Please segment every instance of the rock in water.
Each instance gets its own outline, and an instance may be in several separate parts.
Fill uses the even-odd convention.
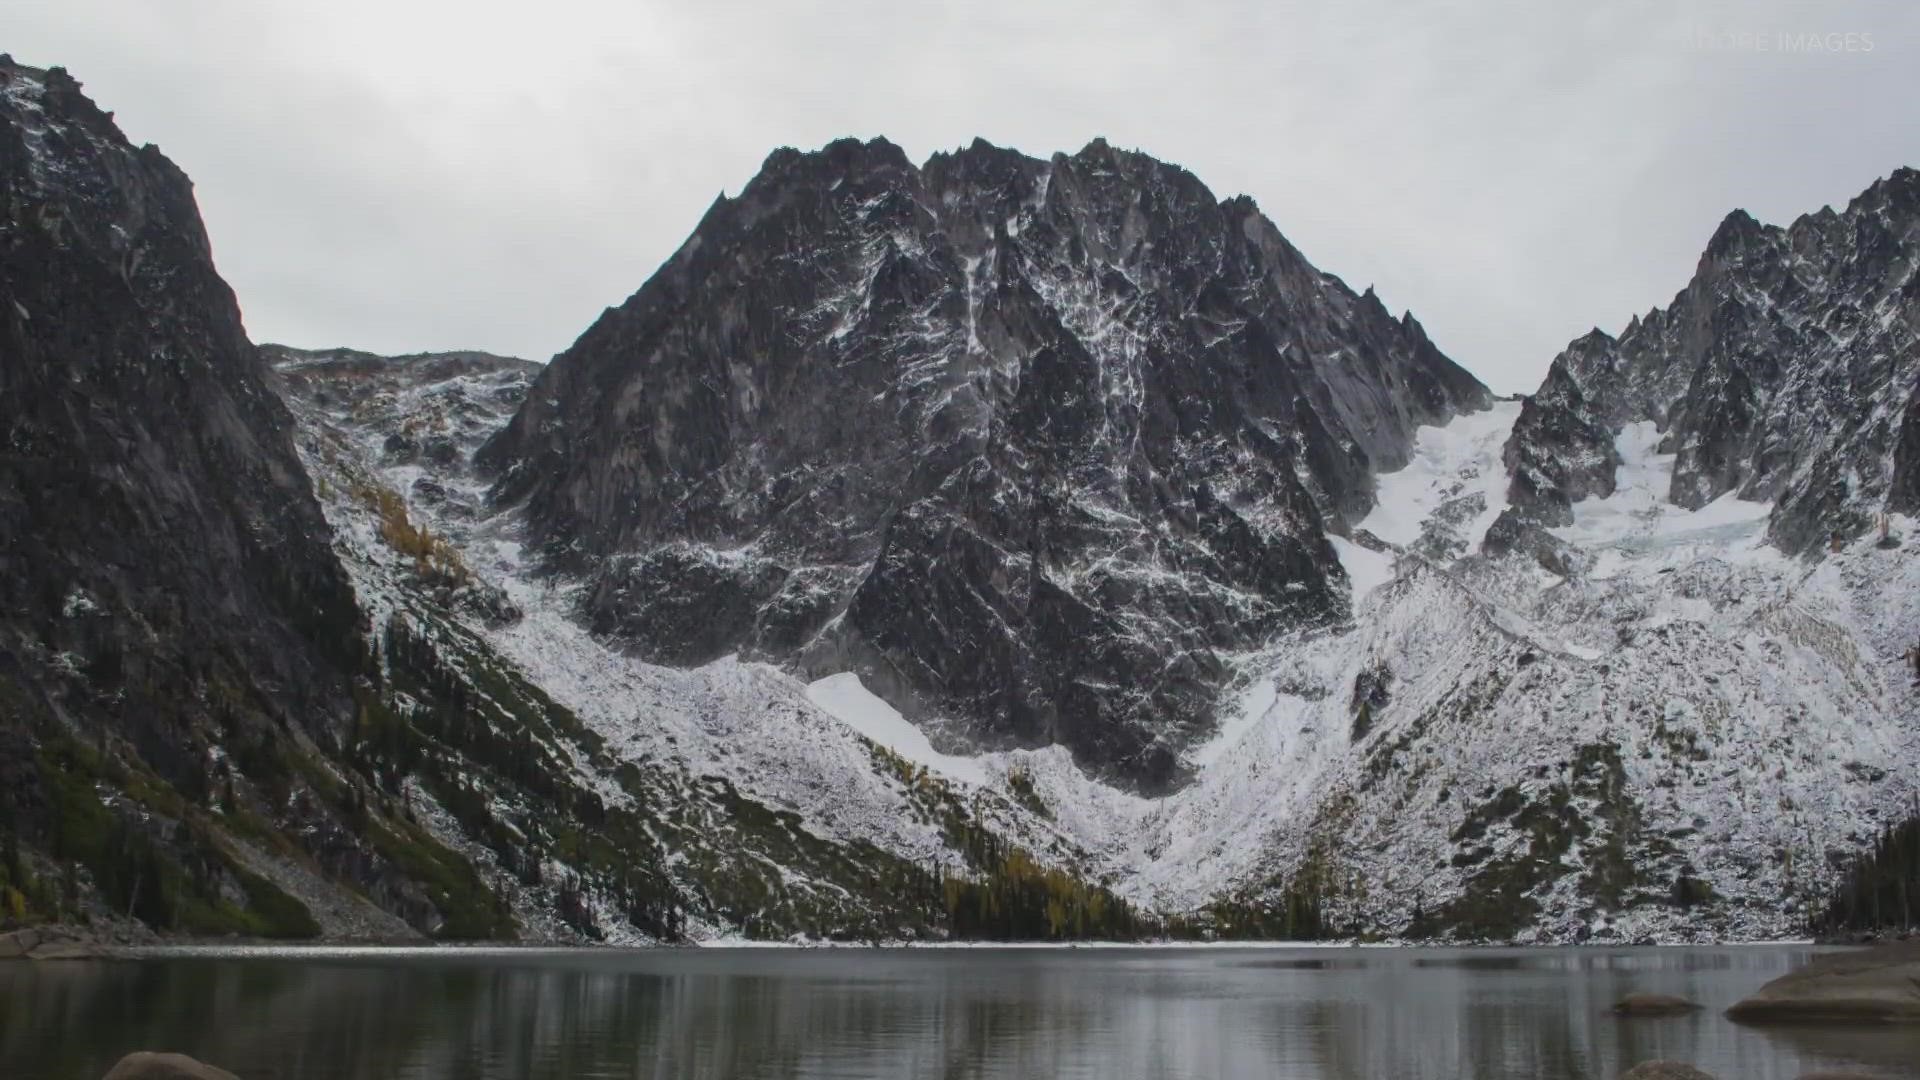
[[[1043,161],[979,142],[916,167],[890,142],[841,140],[816,153],[777,150],[737,198],[718,200],[677,254],[544,371],[508,429],[482,452],[503,502],[524,503],[535,538],[552,563],[588,575],[587,619],[653,661],[694,665],[734,652],[786,661],[810,677],[850,670],[912,719],[950,718],[972,742],[1067,745],[1084,764],[1149,789],[1175,781],[1178,751],[1207,725],[1227,671],[1217,651],[1252,646],[1287,628],[1336,622],[1348,614],[1347,580],[1325,535],[1355,522],[1372,504],[1372,473],[1405,465],[1416,427],[1490,405],[1489,391],[1435,348],[1418,324],[1312,267],[1248,198],[1218,199],[1187,171],[1102,142]]]
[[[1821,955],[1802,968],[1766,983],[1759,991],[1726,1010],[1728,1018],[1747,1024],[1800,1023],[1920,1023],[1920,942],[1895,942],[1866,950]]]
[[[183,1054],[141,1051],[127,1054],[108,1071],[103,1080],[240,1080],[235,1074],[199,1061]]]
[[[1657,1060],[1642,1063],[1622,1074],[1619,1080],[1716,1080],[1712,1075],[1686,1064],[1671,1061]]]
[[[1687,999],[1673,995],[1653,993],[1629,993],[1612,1007],[1612,1013],[1623,1016],[1645,1017],[1681,1015],[1700,1009],[1700,1005]]]

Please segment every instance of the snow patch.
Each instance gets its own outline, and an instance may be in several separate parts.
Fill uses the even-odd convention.
[[[1354,603],[1356,610],[1361,600],[1375,588],[1394,579],[1394,557],[1389,553],[1376,552],[1341,537],[1329,535],[1328,539],[1334,548],[1351,584]]]
[[[951,779],[977,785],[985,784],[989,776],[980,759],[944,754],[934,749],[928,737],[893,707],[866,688],[856,673],[846,672],[826,677],[807,684],[806,698],[828,714],[866,738],[917,764],[922,765]]]
[[[1650,557],[1671,565],[1708,554],[1725,559],[1772,561],[1781,557],[1765,543],[1766,526],[1774,504],[1741,500],[1731,492],[1692,512],[1668,501],[1676,455],[1658,452],[1661,436],[1654,421],[1625,424],[1615,440],[1620,459],[1613,494],[1603,499],[1585,499],[1573,505],[1574,523],[1551,531],[1558,539],[1595,550],[1599,560],[1588,576],[1602,580],[1620,575],[1628,561]]]
[[[1263,720],[1281,698],[1273,679],[1255,679],[1237,695],[1234,705],[1221,722],[1219,732],[1211,739],[1195,748],[1188,758],[1195,765],[1202,768],[1212,765],[1237,746],[1245,735]],[[1360,587],[1356,584],[1356,595]]]
[[[1477,550],[1484,535],[1505,508],[1509,480],[1503,464],[1503,449],[1519,416],[1522,403],[1515,401],[1497,401],[1487,410],[1455,416],[1445,425],[1418,428],[1411,459],[1405,468],[1376,477],[1376,506],[1358,526],[1389,543],[1405,546],[1417,542],[1443,506],[1480,496],[1480,508],[1458,526],[1466,551]]]

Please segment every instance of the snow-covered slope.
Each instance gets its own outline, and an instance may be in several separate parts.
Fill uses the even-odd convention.
[[[671,328],[721,312],[660,305],[720,273],[703,236],[758,250],[762,210],[797,214],[858,255],[877,213],[896,223],[878,249],[890,271],[852,290],[881,300],[954,286],[955,356],[979,363],[1033,351],[979,319],[978,260],[1008,252],[1000,293],[1029,289],[1102,376],[1124,374],[1158,315],[1095,303],[1116,278],[1080,295],[1082,254],[1132,235],[1043,177],[1107,185],[1111,167],[1140,171],[1128,183],[1184,209],[1158,225],[1166,243],[1213,235],[1221,213],[1183,173],[1101,147],[1047,165],[979,146],[922,177],[889,146],[839,144],[820,155],[779,155],[739,202],[720,205],[665,276],[589,332],[580,360],[545,371],[542,395],[488,445],[534,498],[494,514],[465,457],[510,410],[466,410],[459,454],[429,461],[406,450],[432,392],[384,396],[386,413],[328,414],[483,579],[475,588],[522,615],[475,629],[628,760],[667,761],[797,815],[811,835],[920,862],[960,857],[878,759],[939,779],[997,831],[1170,914],[1308,904],[1351,932],[1565,940],[1597,936],[1764,936],[1791,932],[1839,865],[1915,799],[1920,710],[1900,657],[1920,636],[1920,570],[1911,511],[1917,174],[1901,171],[1848,206],[1774,230],[1731,216],[1672,308],[1636,321],[1620,339],[1589,334],[1557,358],[1539,394],[1472,412],[1472,385],[1386,406],[1407,434],[1369,447],[1363,472],[1315,470],[1313,455],[1341,440],[1292,442],[1260,412],[1206,411],[1208,423],[1280,443],[1340,565],[1273,576],[1274,595],[1344,577],[1351,607],[1141,654],[1111,680],[1068,665],[1106,701],[1155,670],[1180,683],[1194,657],[1225,703],[1180,720],[1178,737],[1137,724],[1160,757],[1146,786],[1069,738],[980,740],[994,752],[966,754],[964,705],[917,696],[861,651],[815,650],[783,669],[724,656],[687,668],[658,667],[633,658],[635,626],[607,612],[654,611],[646,633],[706,643],[717,582],[761,581],[766,567],[724,529],[687,537],[674,514],[731,515],[747,505],[704,480],[801,438],[794,413],[767,414],[753,379],[734,371],[726,430],[680,415],[672,388],[643,423],[646,387],[606,397],[645,368],[630,346],[657,339],[698,370],[711,350]],[[1008,541],[957,579],[914,564],[894,583],[945,581],[953,588],[888,592],[917,629],[910,653],[957,662],[982,642],[1034,642],[1074,663],[1105,640],[1090,624],[1030,625],[979,599],[1019,578],[1093,595],[1130,642],[1178,638],[1202,609],[1162,604],[1169,555],[1142,506],[1166,507],[1151,484],[1116,502],[1095,497],[1112,478],[1097,454],[1056,477],[1044,506],[1090,513],[1086,533],[1132,539],[1046,551]],[[1411,326],[1388,327],[1375,302],[1268,267],[1261,284],[1341,335],[1364,323],[1396,379],[1450,372]],[[982,511],[996,537],[987,489],[936,483],[939,511],[900,509],[857,454],[830,484],[809,464],[794,474],[816,498],[873,509],[889,535]],[[640,574],[610,577],[601,562],[523,559],[526,538],[555,543],[555,518],[598,521],[609,559],[630,539],[611,499],[633,486],[661,514]],[[946,565],[974,550],[943,525],[910,544],[833,555],[836,596],[861,597],[909,555]],[[906,315],[882,304],[824,322],[822,372],[884,340],[884,378],[916,380],[915,351],[871,328]],[[1197,449],[1188,478],[1221,496],[1195,499],[1257,524],[1273,510],[1244,456]],[[748,272],[771,313],[838,280],[823,268]],[[938,218],[967,258],[909,281],[931,248],[907,241]],[[562,391],[589,366],[607,377],[568,391],[613,428],[574,431]],[[1014,675],[968,668],[975,704],[1002,700]],[[1051,440],[1071,413],[1071,393],[1027,416]],[[694,453],[667,500],[648,461]],[[927,184],[957,193],[940,215],[915,200]],[[972,231],[968,198],[1013,225]],[[814,390],[826,405],[867,399],[831,380]],[[1000,205],[982,195],[1038,186],[1042,201]],[[1159,274],[1144,244],[1112,264]],[[920,477],[914,441],[887,468]],[[1093,444],[1130,430],[1092,416]],[[1259,257],[1307,273],[1289,248]],[[1180,570],[1180,596],[1213,588]],[[1174,273],[1162,282],[1175,298],[1195,282]],[[1250,364],[1279,348],[1242,340]],[[788,566],[775,592],[812,579]],[[1885,507],[1886,534],[1858,528]],[[1219,387],[1170,382],[1186,398]],[[844,207],[856,182],[878,194]]]
[[[634,925],[614,897],[623,873],[657,872],[667,881],[680,929],[697,937],[845,933],[853,926],[883,936],[928,932],[912,898],[886,896],[889,878],[913,866],[969,876],[977,871],[960,841],[968,832],[996,837],[1060,868],[1074,869],[1084,858],[1067,835],[984,784],[984,772],[962,768],[916,777],[912,763],[929,752],[905,721],[877,714],[850,675],[811,688],[770,666],[727,657],[689,670],[648,664],[597,639],[575,619],[577,583],[532,574],[522,562],[518,520],[486,511],[485,486],[468,468],[474,446],[498,429],[529,384],[530,364],[475,354],[438,354],[388,359],[343,351],[311,352],[268,346],[280,388],[294,408],[299,450],[315,481],[361,605],[382,639],[400,632],[439,648],[474,694],[496,696],[501,684],[548,707],[559,782],[640,820],[647,848],[607,852],[609,865],[569,862],[542,833],[572,830],[572,811],[509,785],[511,770],[471,763],[461,784],[487,794],[488,812],[513,838],[502,845],[492,830],[446,813],[430,784],[410,782],[408,796],[439,840],[475,861],[533,938],[636,940],[662,928]],[[431,566],[394,539],[397,519],[403,536],[431,537]],[[530,883],[520,862],[530,856],[544,868]],[[435,577],[441,564],[457,568],[457,585]],[[836,705],[847,720],[815,705],[814,696]],[[770,816],[776,826],[763,835],[753,825]]]
[[[1381,478],[1381,507],[1360,528],[1400,543],[1384,552],[1343,544],[1355,581],[1375,580],[1350,626],[1281,643],[1265,656],[1242,658],[1247,687],[1191,787],[1160,801],[1119,799],[1043,753],[1027,761],[1040,796],[1141,895],[1176,910],[1309,875],[1335,909],[1370,930],[1565,940],[1600,935],[1753,937],[1792,932],[1803,906],[1831,879],[1831,868],[1912,805],[1920,746],[1920,706],[1900,654],[1920,633],[1920,566],[1908,519],[1895,519],[1888,545],[1871,537],[1810,565],[1764,545],[1768,506],[1726,498],[1690,512],[1664,502],[1672,456],[1653,453],[1646,430],[1632,425],[1620,435],[1621,474],[1613,497],[1574,504],[1574,523],[1559,532],[1580,570],[1554,575],[1528,559],[1467,553],[1501,510],[1501,449],[1514,405],[1421,431],[1413,465]]]
[[[534,575],[522,560],[515,515],[485,516],[480,481],[462,469],[420,473],[412,462],[381,463],[383,436],[425,393],[384,415],[301,414],[339,429],[392,485],[436,492],[410,502],[523,617],[475,631],[602,736],[619,759],[665,761],[798,815],[810,832],[836,843],[869,842],[910,861],[959,859],[888,770],[875,768],[874,745],[948,782],[996,829],[1164,912],[1196,912],[1225,897],[1254,904],[1310,889],[1344,929],[1499,938],[1770,936],[1793,931],[1799,911],[1844,857],[1914,798],[1920,722],[1897,657],[1920,629],[1920,576],[1906,519],[1894,520],[1891,547],[1870,538],[1812,564],[1765,545],[1768,506],[1727,497],[1690,512],[1665,501],[1672,463],[1644,425],[1626,425],[1613,448],[1621,463],[1609,498],[1581,500],[1555,535],[1567,553],[1563,574],[1524,557],[1479,554],[1480,540],[1506,507],[1502,450],[1521,405],[1515,401],[1418,431],[1409,466],[1378,478],[1376,509],[1335,542],[1356,594],[1353,620],[1229,658],[1237,686],[1211,737],[1187,751],[1194,781],[1168,796],[1150,799],[1095,780],[1061,747],[956,756],[843,672],[808,684],[774,667],[728,658],[691,669],[659,668],[607,647],[573,620],[567,579]]]

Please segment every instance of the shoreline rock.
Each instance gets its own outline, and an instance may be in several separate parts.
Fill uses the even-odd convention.
[[[56,940],[40,944],[26,954],[27,959],[38,961],[95,960],[110,958],[111,952],[93,942],[84,940]]]
[[[62,925],[25,927],[0,934],[0,959],[21,959],[41,961],[106,959],[114,955],[114,945],[86,929]]]
[[[25,958],[41,941],[39,929],[32,927],[27,927],[0,934],[0,959],[14,959]]]
[[[1727,1009],[1725,1016],[1737,1022],[1750,1025],[1815,1023],[1870,1024],[1920,1024],[1920,941],[1898,941],[1868,949],[1821,955],[1800,969],[1766,983],[1757,992]]]

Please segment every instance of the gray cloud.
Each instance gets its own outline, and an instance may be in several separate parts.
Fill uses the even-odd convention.
[[[1312,260],[1420,317],[1442,348],[1501,390],[1531,389],[1560,345],[1595,324],[1611,330],[1680,289],[1718,219],[1735,206],[1776,222],[1846,199],[1901,164],[1920,164],[1920,7],[1907,0],[1864,2],[1355,3],[1328,4],[1017,0],[947,4],[886,2],[466,2],[218,0],[12,0],[5,46],[24,62],[66,65],[136,140],[157,142],[194,177],[218,255],[257,339],[397,351],[465,346],[546,358],[635,288],[676,247],[717,192],[738,190],[772,147],[884,134],[918,157],[981,137],[1037,154],[1077,149],[1096,134],[1186,166],[1222,195],[1249,193]],[[1779,52],[1780,35],[1869,34],[1872,51],[1805,52]]]

